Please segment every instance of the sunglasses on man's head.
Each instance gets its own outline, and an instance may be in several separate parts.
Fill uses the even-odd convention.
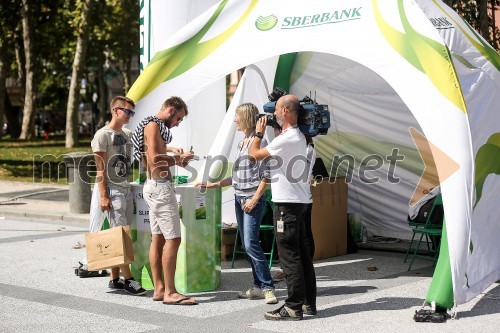
[[[135,111],[122,107],[116,107],[116,108],[121,110],[125,112],[124,113],[128,116],[133,116],[135,115]]]

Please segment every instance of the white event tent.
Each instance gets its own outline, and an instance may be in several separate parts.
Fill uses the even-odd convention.
[[[234,132],[234,109],[239,103],[251,102],[260,107],[267,101],[267,94],[279,84],[300,98],[310,94],[321,104],[328,104],[332,125],[327,135],[315,137],[317,153],[333,173],[341,170],[334,157],[350,155],[356,161],[349,186],[349,212],[360,214],[370,233],[394,237],[408,237],[411,233],[406,221],[409,203],[419,185],[425,166],[414,141],[414,132],[422,133],[429,143],[443,197],[454,304],[462,304],[470,300],[500,278],[500,241],[499,167],[500,149],[500,56],[468,24],[442,2],[435,0],[371,0],[300,1],[296,0],[224,0],[193,20],[165,41],[163,48],[154,55],[127,95],[137,102],[137,115],[129,127],[133,128],[145,116],[156,113],[163,100],[173,95],[182,96],[187,102],[202,95],[206,88],[232,71],[245,67],[245,74],[223,121],[218,123],[218,133],[211,145],[208,156],[225,155],[230,162],[238,138]],[[205,107],[191,108],[189,118],[198,120],[187,129],[198,140],[213,130],[202,125],[212,119],[212,110],[208,102]],[[390,163],[394,150],[405,159]],[[219,166],[211,165],[209,171],[215,174]]]

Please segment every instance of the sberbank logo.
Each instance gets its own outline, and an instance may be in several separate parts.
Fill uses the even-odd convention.
[[[256,21],[255,24],[256,28],[262,31],[266,31],[272,29],[277,24],[278,20],[276,16],[277,15],[271,14],[273,15],[265,16],[259,16]]]
[[[282,18],[282,22],[280,28],[284,30],[293,29],[305,28],[329,24],[339,23],[361,19],[362,15],[361,13],[362,7],[351,8],[338,10],[333,10],[329,12],[322,12],[309,15],[293,16],[289,16]],[[262,31],[266,31],[275,27],[278,21],[278,19],[275,14],[267,16],[259,16],[255,24],[258,29]]]
[[[335,10],[330,12],[326,12],[318,13],[310,15],[294,16],[285,17],[282,24],[281,29],[291,29],[304,28],[328,24],[338,23],[355,20],[361,19],[361,12],[362,7],[358,7],[356,8],[352,8],[339,10]]]

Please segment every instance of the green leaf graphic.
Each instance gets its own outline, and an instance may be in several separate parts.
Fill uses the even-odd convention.
[[[137,102],[151,92],[162,83],[178,76],[189,70],[203,60],[224,43],[238,28],[245,20],[258,2],[258,0],[252,0],[241,17],[236,20],[236,22],[227,29],[212,39],[202,42],[200,42],[215,22],[229,0],[225,0],[220,3],[218,7],[204,26],[194,36],[182,43],[160,52],[156,53],[155,55],[131,88],[127,96]]]
[[[474,208],[476,206],[481,198],[483,189],[484,183],[489,174],[493,174],[500,175],[500,165],[498,162],[500,159],[500,133],[496,133],[491,136],[483,146],[481,146],[476,155],[475,162],[475,186],[476,200],[474,204]]]
[[[423,73],[427,75],[437,89],[449,100],[465,113],[466,107],[461,93],[458,79],[456,75],[450,55],[446,46],[439,43],[419,33],[411,27],[403,7],[403,0],[398,0],[398,7],[403,27],[405,32],[403,33],[389,25],[383,18],[377,7],[378,0],[373,0],[374,15],[380,30],[382,34],[393,49],[406,59],[410,64]]]
[[[318,157],[322,158],[331,177],[340,176],[344,176],[350,173],[350,168],[358,168],[360,164],[366,157],[374,154],[378,156],[389,156],[395,148],[399,154],[405,156],[404,160],[398,162],[398,167],[417,175],[422,174],[424,168],[424,164],[420,155],[416,147],[406,146],[385,141],[378,141],[368,136],[357,133],[349,132],[331,132],[324,136],[320,136],[315,143],[315,147]],[[352,156],[354,160],[354,165],[349,165],[349,160]]]
[[[461,63],[466,67],[469,69],[478,69],[477,67],[472,64],[462,56],[458,54],[452,54],[455,59]]]
[[[205,207],[201,207],[197,209],[196,208],[195,216],[196,220],[202,219],[206,219],[206,209]]]
[[[475,31],[475,29],[470,26],[469,23],[462,18],[462,21],[469,27],[469,31],[479,40],[479,43],[468,34],[458,23],[458,22],[451,17],[447,15],[446,11],[442,7],[439,3],[442,1],[433,0],[434,4],[440,9],[447,18],[454,22],[456,27],[462,31],[462,32],[470,42],[491,64],[495,66],[496,69],[500,71],[500,55]]]
[[[256,20],[255,24],[256,28],[262,31],[266,31],[272,29],[277,24],[278,20],[276,16],[277,15],[271,14],[273,15],[265,16],[266,17],[261,16]]]

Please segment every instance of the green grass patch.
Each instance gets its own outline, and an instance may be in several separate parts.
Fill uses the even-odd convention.
[[[65,138],[62,136],[54,136],[47,139],[36,139],[31,141],[27,141],[14,139],[4,139],[0,140],[0,180],[4,180],[67,185],[68,181],[65,158],[65,155],[76,152],[92,153],[90,143],[92,138],[88,137],[80,138],[79,147],[71,148],[65,148]],[[130,181],[137,179],[138,175],[138,165],[136,162],[133,166],[132,174]],[[95,174],[95,167],[92,160],[89,174],[92,183],[94,182]]]
[[[64,162],[64,155],[73,152],[91,152],[90,141],[92,140],[88,137],[81,138],[79,147],[71,148],[65,148],[65,138],[62,136],[53,136],[48,139],[34,139],[30,141],[11,139],[4,139],[0,140],[0,179],[5,180],[29,182],[67,184],[66,170],[66,166]]]

